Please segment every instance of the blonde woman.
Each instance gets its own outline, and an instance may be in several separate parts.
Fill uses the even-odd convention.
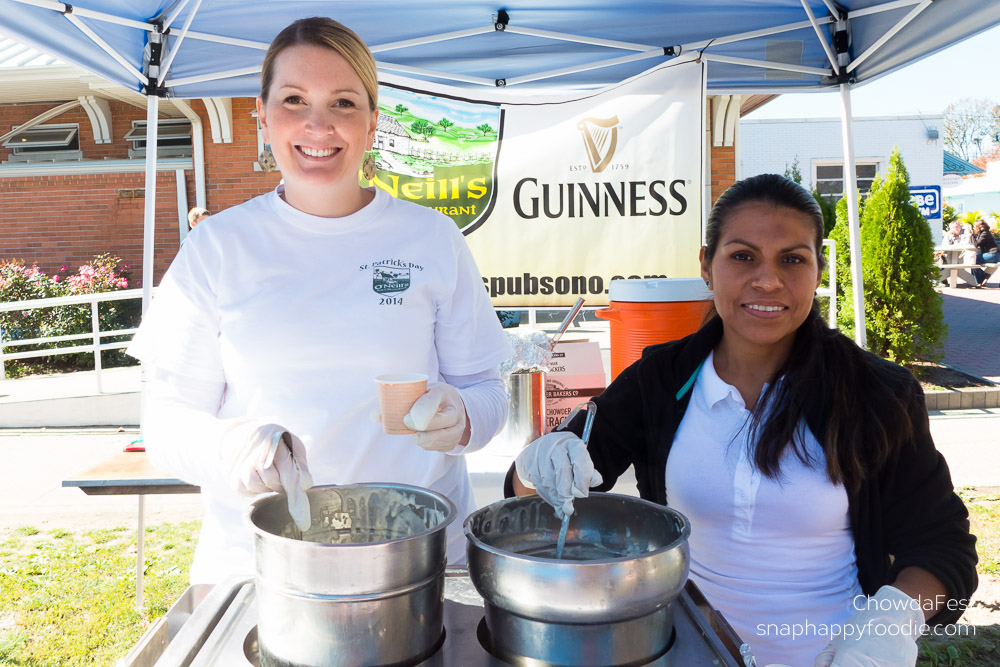
[[[264,59],[257,109],[264,137],[284,180],[275,191],[221,212],[184,246],[166,275],[129,352],[153,367],[143,424],[148,455],[155,466],[201,486],[207,511],[190,579],[210,583],[232,574],[252,574],[252,539],[240,520],[252,493],[285,489],[293,499],[311,485],[380,481],[415,484],[445,493],[463,515],[475,507],[463,455],[488,443],[506,419],[506,398],[497,367],[511,353],[464,239],[450,218],[359,184],[359,171],[373,141],[378,113],[376,65],[369,50],[355,33],[329,18],[309,18],[294,23],[277,34]],[[433,381],[407,417],[417,433],[411,437],[386,435],[369,416],[377,406],[374,376],[394,372],[424,373]],[[448,557],[454,563],[465,557],[460,519],[449,527]],[[267,448],[277,441],[288,443],[270,461]],[[293,516],[309,512],[293,502]]]

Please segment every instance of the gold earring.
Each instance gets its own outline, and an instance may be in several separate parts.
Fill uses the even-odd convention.
[[[258,158],[258,162],[263,172],[273,172],[277,168],[277,164],[271,148],[269,144],[265,144],[264,149],[260,154]]]
[[[376,172],[376,164],[372,154],[367,152],[362,164],[362,173],[365,180],[371,181],[375,178]]]

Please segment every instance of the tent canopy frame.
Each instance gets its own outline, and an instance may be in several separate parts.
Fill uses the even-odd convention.
[[[411,66],[387,61],[377,61],[379,69],[427,78],[485,86],[506,87],[653,58],[675,58],[691,51],[699,51],[706,60],[743,66],[816,75],[832,79],[838,77],[838,68],[832,65],[834,57],[829,43],[822,33],[821,26],[835,24],[845,15],[848,22],[853,19],[916,5],[911,11],[861,54],[846,64],[846,71],[851,73],[936,0],[895,0],[852,11],[839,10],[830,0],[823,0],[831,15],[817,18],[807,0],[801,0],[807,20],[681,44],[669,45],[646,44],[512,25],[507,11],[501,10],[493,14],[488,25],[370,46],[373,55],[499,32],[635,52],[633,56],[619,56],[576,66],[542,70],[528,75],[485,77]],[[257,74],[261,67],[245,67],[170,79],[166,77],[183,42],[188,39],[264,51],[269,43],[195,31],[190,28],[202,5],[202,0],[180,0],[165,14],[145,22],[88,9],[55,0],[11,0],[17,3],[50,10],[62,15],[119,64],[133,78],[148,88],[148,78],[105,41],[81,19],[86,18],[173,37],[173,24],[193,2],[174,45],[167,44],[168,54],[157,77],[164,87],[159,96],[172,96],[172,89],[193,84]],[[831,61],[831,69],[785,64],[777,62],[712,54],[710,48],[796,31],[812,27],[818,42]]]

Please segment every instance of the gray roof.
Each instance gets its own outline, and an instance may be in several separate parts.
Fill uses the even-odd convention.
[[[943,151],[943,174],[957,174],[963,176],[973,174],[983,173],[985,170],[947,151]]]
[[[398,122],[395,118],[384,113],[380,113],[378,117],[376,132],[380,132],[409,138],[409,135],[401,123]]]

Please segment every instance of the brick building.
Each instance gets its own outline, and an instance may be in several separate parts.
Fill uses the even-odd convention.
[[[110,252],[131,265],[132,276],[141,276],[145,177],[143,157],[129,157],[132,142],[121,140],[134,122],[145,122],[145,110],[123,102],[111,101],[108,105],[116,138],[112,143],[96,143],[92,124],[81,106],[65,112],[44,125],[77,126],[74,144],[82,155],[76,161],[12,161],[14,149],[0,146],[0,199],[4,216],[0,227],[0,248],[3,258],[20,258],[50,273],[64,265],[76,267],[100,253]],[[222,209],[274,188],[279,177],[253,170],[256,158],[256,119],[250,115],[253,100],[234,100],[233,143],[205,142],[205,175],[207,208]],[[181,220],[196,200],[192,157],[163,157],[157,179],[157,223],[155,233],[155,275],[160,278],[176,252],[182,235]],[[0,105],[0,132],[5,132],[51,108],[52,103]],[[190,105],[201,117],[208,115],[199,100]],[[204,118],[203,132],[208,133],[208,119]],[[178,198],[178,181],[185,195]]]
[[[112,84],[12,42],[0,38],[0,136],[52,110],[53,115],[21,135],[0,142],[0,259],[19,258],[51,274],[63,266],[75,267],[107,251],[123,259],[135,279],[142,276],[145,100],[140,94]],[[186,210],[197,204],[214,213],[273,189],[281,175],[261,172],[255,161],[262,146],[252,98],[195,100],[161,100],[160,145],[157,183],[155,245],[155,281],[159,280],[173,258],[186,231]],[[736,177],[739,117],[769,100],[771,96],[710,96],[707,106],[705,182],[706,208]]]

